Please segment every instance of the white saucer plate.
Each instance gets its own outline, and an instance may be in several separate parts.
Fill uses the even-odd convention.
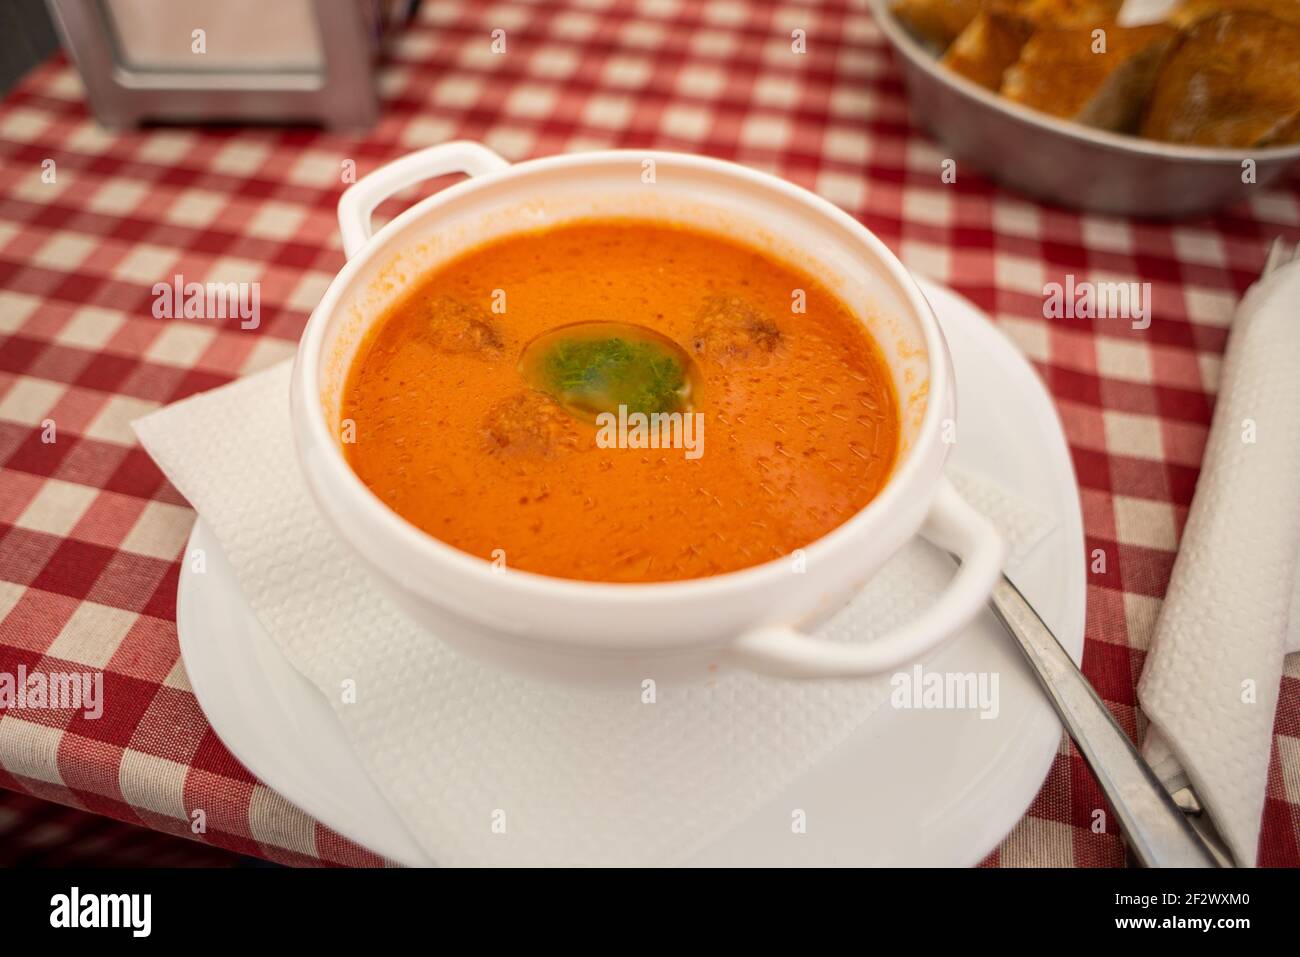
[[[690,860],[697,865],[843,865],[968,866],[982,860],[1020,819],[1040,787],[1059,745],[1061,727],[1012,641],[988,611],[926,663],[926,670],[999,674],[999,715],[984,721],[976,710],[876,710],[842,745]],[[180,575],[177,620],[181,654],[197,700],[221,741],[251,772],[302,810],[354,842],[398,863],[427,867],[431,862],[366,775],[327,701],[282,656],[245,601],[216,539],[200,519],[188,545],[207,552],[206,574]],[[953,464],[987,478],[1054,518],[1056,526],[1015,572],[1016,581],[1075,660],[1081,660],[1084,633],[1085,555],[1078,492],[1068,448],[1049,395],[1026,360],[973,305],[948,289],[921,281],[948,340],[957,373],[960,434],[953,450]],[[805,811],[807,832],[791,833],[791,808]]]

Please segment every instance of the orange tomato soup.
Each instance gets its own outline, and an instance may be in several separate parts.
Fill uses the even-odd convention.
[[[369,333],[349,371],[340,414],[353,432],[342,446],[354,472],[396,513],[438,539],[475,556],[514,568],[563,578],[616,582],[664,581],[716,575],[788,556],[846,521],[880,492],[899,454],[899,411],[889,372],[878,347],[852,312],[812,276],[729,239],[690,228],[637,220],[591,220],[507,237],[480,246],[426,275]],[[703,424],[698,455],[679,447],[608,447],[582,396],[539,385],[524,350],[550,344],[575,323],[602,323],[579,327],[558,358],[547,352],[555,382],[588,383],[594,363],[617,363],[649,382],[682,413]]]

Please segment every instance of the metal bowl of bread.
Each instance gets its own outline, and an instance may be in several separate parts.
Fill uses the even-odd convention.
[[[903,70],[913,113],[958,163],[967,163],[1009,186],[1051,202],[1099,212],[1167,218],[1206,213],[1244,199],[1300,165],[1300,0],[1003,0],[872,0],[879,25],[892,45]]]

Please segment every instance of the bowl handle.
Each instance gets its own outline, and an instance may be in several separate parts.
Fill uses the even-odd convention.
[[[416,151],[373,171],[348,188],[339,200],[338,215],[345,256],[350,259],[365,246],[372,234],[371,219],[374,209],[382,202],[397,192],[424,180],[454,173],[463,173],[472,177],[507,169],[509,162],[483,145],[469,141],[452,141]]]
[[[945,592],[916,618],[874,641],[858,644],[814,638],[788,626],[765,626],[746,633],[728,647],[728,659],[755,671],[785,677],[798,678],[866,676],[894,670],[919,659],[969,623],[986,603],[1001,573],[1006,554],[1005,542],[988,519],[963,500],[948,480],[943,478],[920,533],[927,541],[959,558],[961,564]]]

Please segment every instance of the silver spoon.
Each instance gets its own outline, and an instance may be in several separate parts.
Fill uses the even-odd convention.
[[[1096,777],[1137,860],[1145,867],[1219,867],[1229,863],[1219,859],[1166,790],[1053,634],[1016,587],[1004,574],[991,596],[991,606],[997,618],[1014,637],[1061,720]]]

